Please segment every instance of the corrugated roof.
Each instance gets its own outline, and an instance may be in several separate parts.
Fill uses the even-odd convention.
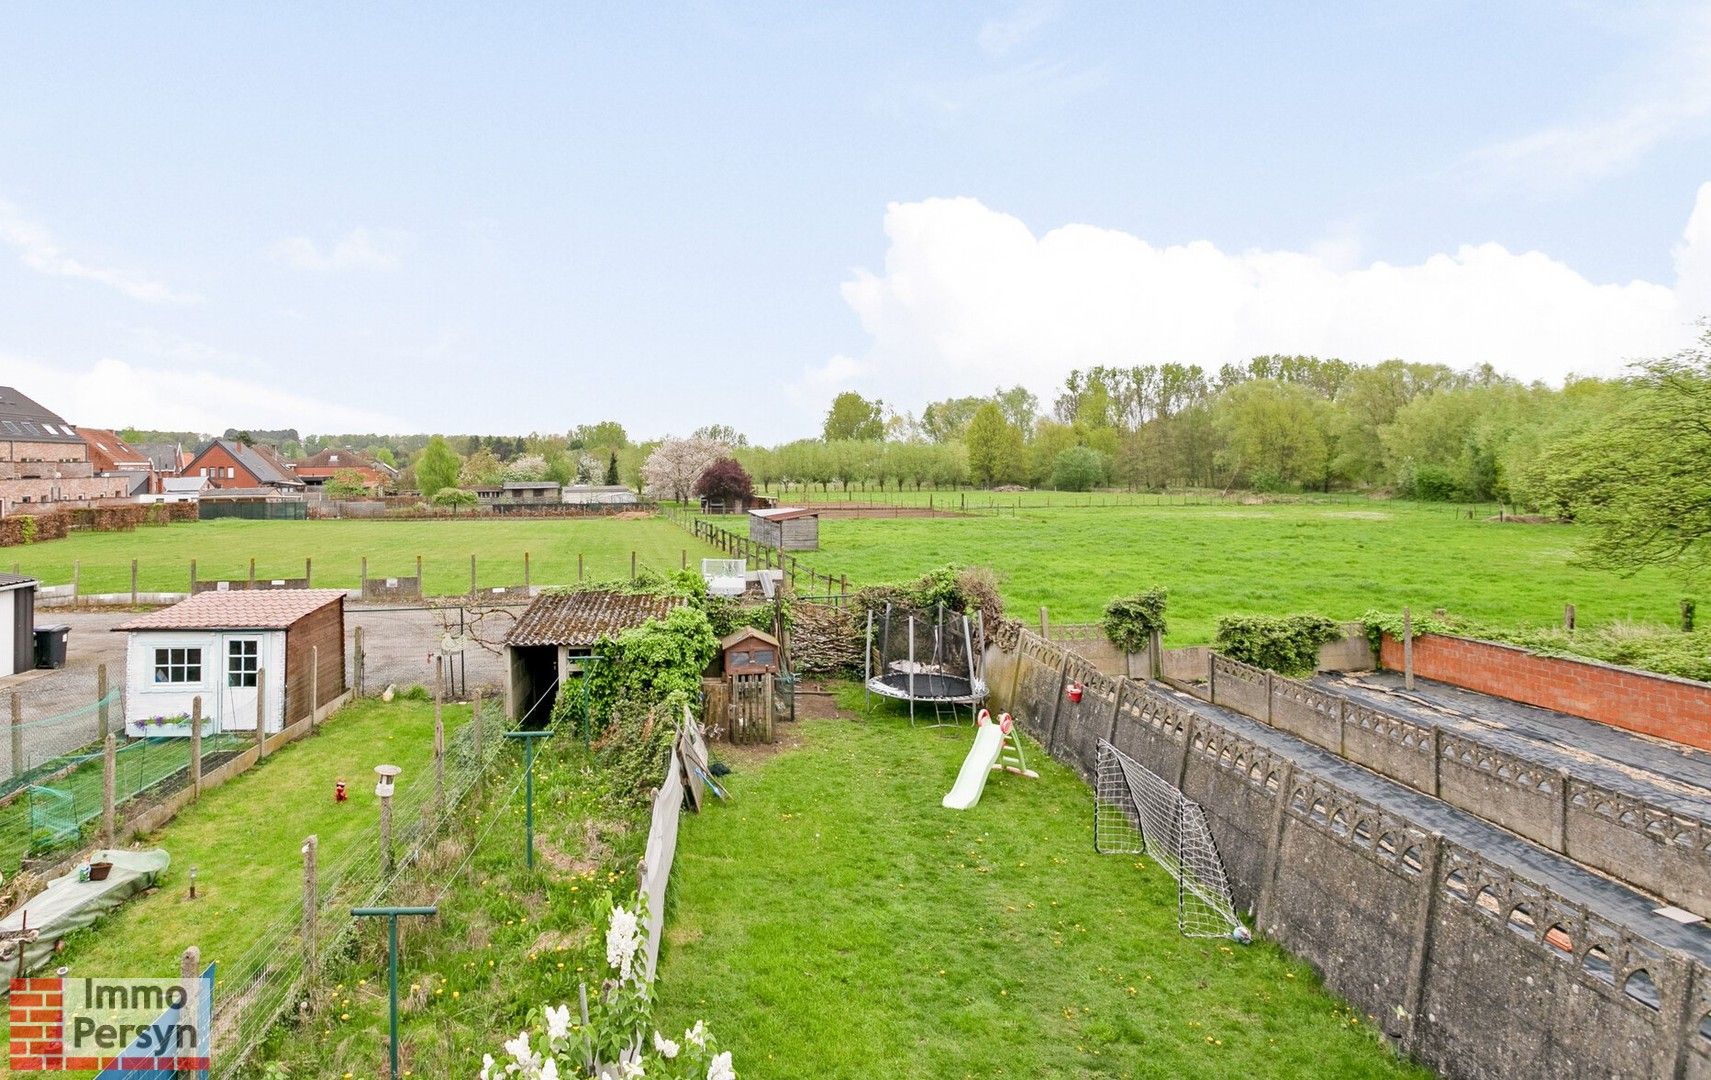
[[[686,601],[679,597],[628,594],[608,591],[591,590],[561,594],[546,594],[535,599],[505,640],[508,645],[521,646],[556,645],[587,647],[594,645],[600,637],[640,626],[648,620],[663,618]]]
[[[780,521],[803,517],[818,517],[818,511],[805,508],[780,507],[768,509],[756,509],[748,511],[751,515],[770,521]]]
[[[4,591],[25,586],[38,584],[37,579],[24,575],[0,572],[0,591]]]
[[[250,591],[203,592],[169,607],[143,615],[114,627],[115,631],[225,629],[284,629],[310,614],[343,600],[345,591],[332,589],[283,589]]]
[[[63,443],[83,443],[82,437],[57,414],[47,409],[12,387],[0,385],[0,439]]]

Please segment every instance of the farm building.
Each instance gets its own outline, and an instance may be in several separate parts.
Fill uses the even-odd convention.
[[[573,484],[565,486],[562,490],[562,500],[564,504],[575,506],[635,506],[639,502],[635,491],[628,487],[620,485],[605,485]]]
[[[680,598],[590,590],[569,593],[545,594],[535,599],[506,638],[507,664],[507,698],[512,719],[537,724],[547,721],[558,687],[583,674],[585,662],[603,636],[615,635],[666,615],[685,602]]]
[[[31,670],[35,666],[33,629],[35,592],[38,582],[30,577],[0,572],[0,677]]]
[[[810,551],[818,549],[818,511],[802,508],[780,507],[771,509],[757,509],[749,511],[750,539],[756,543],[776,549],[790,551]]]
[[[299,589],[271,591],[209,591],[121,624],[113,629],[127,634],[125,721],[130,735],[186,735],[194,699],[201,698],[205,733],[228,731],[255,732],[259,710],[265,712],[266,731],[272,733],[310,715],[311,705],[323,714],[347,693],[344,651],[344,591]]]

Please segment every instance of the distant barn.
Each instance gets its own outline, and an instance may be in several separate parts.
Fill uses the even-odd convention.
[[[749,511],[750,539],[757,544],[785,551],[817,551],[819,516],[818,511],[802,508],[780,507],[772,509],[757,509]]]

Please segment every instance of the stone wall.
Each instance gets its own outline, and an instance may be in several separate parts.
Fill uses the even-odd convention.
[[[1546,887],[1362,798],[1327,776],[1319,776],[1150,685],[1104,676],[1065,650],[1011,623],[992,633],[986,666],[995,708],[1012,712],[1026,732],[1086,777],[1094,772],[1097,741],[1104,737],[1199,802],[1206,812],[1239,906],[1255,912],[1258,930],[1322,970],[1329,988],[1372,1017],[1408,1053],[1446,1076],[1476,1078],[1583,1075],[1711,1077],[1711,969],[1626,928],[1612,924]],[[1328,703],[1276,687],[1260,699],[1247,672],[1229,672],[1231,693],[1287,714],[1286,723],[1329,739]],[[1375,722],[1359,736],[1397,759],[1395,770],[1418,774],[1418,735]],[[1073,679],[1085,687],[1080,702],[1069,701],[1064,688]]]
[[[1711,684],[1628,669],[1602,663],[1538,655],[1520,647],[1444,635],[1420,635],[1412,644],[1415,675],[1702,748],[1711,750]],[[1403,669],[1403,650],[1400,642],[1386,634],[1380,651],[1383,665],[1394,670]]]

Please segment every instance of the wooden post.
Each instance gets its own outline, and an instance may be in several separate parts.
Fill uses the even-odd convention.
[[[312,557],[305,557],[305,573],[304,575],[306,587],[312,587]]]
[[[419,554],[416,558],[416,572],[418,596],[426,596],[425,582],[423,575],[423,557]]]
[[[111,848],[115,842],[116,736],[107,734],[103,744],[103,802],[101,830],[102,844]]]
[[[584,579],[584,554],[579,552],[577,558],[577,580],[580,584]]]
[[[379,824],[380,840],[380,864],[383,878],[391,875],[393,863],[391,843],[392,827],[392,797],[389,795],[381,797]]]
[[[363,641],[363,628],[359,625],[354,628],[353,654],[354,682],[355,693],[357,697],[365,696],[365,659]]]
[[[10,696],[10,750],[12,762],[12,776],[21,777],[25,772],[22,719],[21,698],[19,691],[13,691]]]
[[[1405,606],[1403,616],[1404,685],[1406,690],[1410,691],[1414,690],[1413,636],[1411,616],[1411,608]]]
[[[1047,606],[1041,605],[1039,609],[1039,618],[1040,636],[1049,640],[1049,619]]]
[[[368,573],[368,560],[366,556],[362,556],[360,563],[360,575],[359,580],[361,593],[365,594],[367,589]]]
[[[688,566],[687,553],[687,549],[681,549],[681,570],[687,570]]]
[[[139,579],[138,560],[134,558],[131,560],[130,577],[130,602],[132,607],[138,606],[139,600]]]
[[[192,802],[200,798],[202,767],[201,756],[202,699],[199,695],[193,698],[191,717],[190,752],[189,771]]]
[[[80,560],[74,560],[72,571],[71,589],[72,593],[74,607],[79,605],[81,592],[80,587]]]
[[[772,674],[766,672],[762,678],[761,710],[763,715],[762,724],[762,730],[765,742],[769,744],[773,742],[774,736],[774,717],[773,702],[774,680]]]
[[[312,984],[318,974],[317,920],[318,908],[318,877],[317,872],[318,836],[312,833],[306,839],[301,849],[303,861],[302,901],[301,908],[301,933],[303,952],[303,969],[307,980]]]
[[[484,769],[483,726],[481,722],[483,699],[483,692],[479,688],[474,691],[472,703],[471,718],[472,729],[471,734],[472,747],[476,765],[476,781],[479,792],[484,792]]]
[[[310,718],[310,728],[311,732],[315,731],[318,723],[318,708],[320,704],[318,690],[318,646],[311,646],[311,669],[309,674]]]
[[[98,738],[105,739],[110,730],[110,704],[108,697],[110,691],[107,665],[101,662],[97,669],[97,684]]]
[[[1564,612],[1564,629],[1571,632],[1575,630],[1576,624],[1576,609],[1574,604],[1570,603],[1565,605]]]
[[[258,751],[258,761],[265,756],[266,751],[267,681],[265,668],[259,667],[256,674],[256,739]]]
[[[631,559],[630,580],[633,581],[637,578],[637,552],[632,548]]]
[[[189,572],[189,591],[192,596],[196,593],[196,586],[198,578],[198,568],[197,559],[190,559]]]
[[[470,576],[469,595],[473,599],[477,596],[477,557],[473,552],[470,558]]]
[[[443,814],[445,805],[445,783],[444,772],[445,738],[443,718],[443,687],[436,691],[433,739],[433,750],[435,781],[434,808],[434,816],[436,820]]]
[[[841,593],[843,597],[847,598],[848,594],[848,587],[847,574],[840,575]]]
[[[253,590],[256,582],[256,567],[255,560],[252,556],[249,560],[248,573],[248,588]]]
[[[523,583],[526,594],[530,589],[532,574],[531,557],[530,552],[525,551],[523,558]]]

